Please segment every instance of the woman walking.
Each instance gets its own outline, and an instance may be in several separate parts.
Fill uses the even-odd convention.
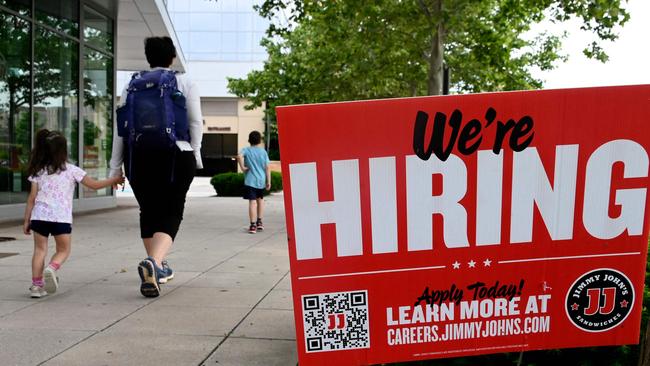
[[[203,168],[200,153],[202,134],[202,119],[199,93],[194,83],[184,74],[177,74],[169,69],[177,53],[170,37],[152,37],[145,40],[145,56],[152,69],[134,74],[131,81],[122,94],[116,128],[120,135],[114,137],[111,164],[111,175],[120,176],[124,162],[124,168],[140,208],[140,231],[147,257],[139,263],[138,270],[141,280],[141,294],[147,297],[158,297],[161,284],[173,279],[173,272],[165,260],[177,234],[182,219],[187,192],[197,169]]]

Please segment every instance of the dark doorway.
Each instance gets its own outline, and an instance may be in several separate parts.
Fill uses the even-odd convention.
[[[236,172],[236,157],[238,153],[237,148],[237,134],[204,134],[203,136],[201,152],[203,161],[204,169],[200,170],[197,174],[203,176],[210,176],[221,173],[228,172]]]

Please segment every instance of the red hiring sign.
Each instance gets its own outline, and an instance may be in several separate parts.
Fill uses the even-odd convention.
[[[650,86],[632,86],[399,99],[284,107],[278,113],[297,338],[300,365],[362,365],[433,358],[570,347],[638,343],[648,235],[648,219]]]

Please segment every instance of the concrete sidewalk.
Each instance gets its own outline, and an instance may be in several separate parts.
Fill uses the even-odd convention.
[[[264,232],[253,235],[247,233],[247,204],[242,198],[188,197],[184,222],[168,260],[175,272],[175,279],[163,287],[161,297],[150,299],[140,296],[137,264],[145,255],[139,236],[138,209],[133,198],[120,198],[120,209],[76,217],[73,229],[72,255],[60,270],[61,284],[59,292],[41,299],[32,299],[28,296],[31,274],[30,265],[33,243],[31,238],[23,235],[19,226],[0,229],[0,236],[16,237],[16,241],[0,242],[0,253],[19,253],[0,259],[0,365],[159,365],[296,365],[295,338],[282,195],[273,195],[267,201]]]

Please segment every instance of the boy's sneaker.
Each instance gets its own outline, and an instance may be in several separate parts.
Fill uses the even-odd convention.
[[[170,281],[174,278],[174,274],[172,269],[169,266],[167,261],[163,260],[161,263],[161,270],[158,275],[158,281],[160,284],[164,284]]]
[[[56,275],[56,270],[49,266],[47,266],[44,271],[43,274],[45,284],[43,289],[49,293],[56,293],[57,290],[59,286],[58,281],[58,279]]]
[[[155,263],[155,261],[150,257],[149,257],[140,262],[138,268],[138,272],[141,279],[141,286],[140,290],[142,295],[146,297],[157,297],[160,293],[160,289],[158,283],[158,275],[161,270]]]
[[[255,234],[257,231],[257,225],[254,223],[252,223],[249,228],[248,232],[252,234]]]
[[[258,219],[256,223],[256,227],[257,231],[263,231],[264,229],[264,227],[261,219]]]
[[[30,294],[30,296],[33,298],[40,298],[47,295],[48,294],[46,290],[42,287],[34,285],[33,285],[29,288]]]

